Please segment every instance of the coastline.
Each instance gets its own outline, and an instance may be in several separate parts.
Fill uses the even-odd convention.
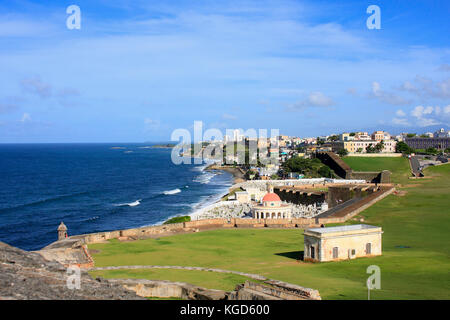
[[[228,172],[228,173],[232,174],[234,181],[233,180],[233,185],[245,181],[244,173],[238,168],[236,167],[227,166],[219,165],[215,163],[213,163],[205,168],[205,171],[214,170],[220,170]]]
[[[218,170],[221,170],[231,174],[233,178],[231,185],[221,192],[216,194],[213,199],[206,203],[205,202],[202,206],[201,202],[198,203],[199,207],[194,211],[186,215],[190,216],[192,221],[197,220],[199,215],[206,210],[217,205],[221,200],[225,196],[226,196],[237,182],[238,177],[239,173],[234,170],[227,170],[230,169],[237,169],[235,168],[224,168],[220,165],[215,162],[205,165],[202,171],[207,172]]]
[[[219,192],[213,195],[211,195],[206,199],[198,198],[199,201],[193,204],[191,212],[187,212],[183,214],[177,214],[169,217],[164,220],[159,221],[153,224],[140,226],[142,227],[163,225],[166,221],[178,216],[190,216],[192,221],[197,220],[199,215],[206,210],[216,206],[221,202],[223,197],[229,194],[235,184],[244,181],[244,175],[238,168],[232,167],[225,167],[220,165],[216,162],[210,159],[204,159],[205,163],[202,166],[198,167],[200,172],[208,173],[214,175],[214,176],[220,174],[220,173],[212,171],[224,171],[230,174],[233,178],[229,185]]]
[[[215,162],[206,166],[203,170],[206,171],[212,171],[219,170],[224,171],[232,175],[233,181],[231,185],[228,189],[228,192],[221,194],[217,194],[218,198],[206,205],[199,208],[192,213],[188,214],[191,218],[191,222],[199,219],[197,218],[204,212],[215,207],[221,206],[219,203],[221,202],[223,197],[229,194],[236,184],[246,181],[244,174],[239,168],[230,166],[224,166]]]

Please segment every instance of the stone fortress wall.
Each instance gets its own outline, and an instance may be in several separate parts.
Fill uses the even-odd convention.
[[[318,152],[315,156],[319,159],[326,165],[332,169],[337,175],[345,179],[351,179],[364,180],[368,182],[375,183],[390,183],[391,171],[385,170],[378,172],[357,172],[352,170],[339,156],[332,152]]]
[[[363,197],[355,197],[335,206],[313,218],[269,219],[239,218],[223,218],[198,220],[180,223],[161,225],[77,235],[66,237],[66,234],[58,240],[37,252],[47,260],[56,260],[65,266],[74,265],[90,269],[94,267],[94,262],[87,249],[88,244],[105,242],[112,239],[123,241],[152,238],[224,228],[307,228],[318,227],[324,224],[345,222],[373,204],[395,191],[393,185],[387,184],[382,185],[353,183],[344,185],[336,184],[328,187],[332,194],[329,198],[345,200],[354,193],[369,193]],[[259,300],[276,299],[313,300],[320,299],[319,291],[268,279],[263,284],[247,281],[243,284],[237,286],[233,292],[223,292],[219,290],[211,290],[187,284],[162,281],[135,279],[123,279],[121,280],[113,280],[141,296],[176,297],[187,299],[241,300],[246,299]],[[305,185],[299,188],[301,192],[306,191],[311,187]]]
[[[345,206],[339,205],[325,212],[314,218],[271,219],[235,218],[224,219],[222,218],[191,221],[187,222],[128,229],[102,232],[72,236],[68,239],[81,240],[84,244],[101,243],[112,239],[127,240],[134,239],[151,238],[172,235],[182,233],[186,233],[223,228],[308,228],[330,223],[341,223],[346,221],[365,209],[394,191],[393,185],[384,185],[378,186],[376,190],[372,190],[371,194],[363,198],[355,198],[350,204]]]
[[[129,279],[109,279],[108,282],[121,285],[127,289],[136,292],[137,296],[146,297],[173,298],[173,297],[180,298],[184,300],[322,300],[318,290],[307,288],[292,284],[276,280],[267,279],[262,283],[258,283],[251,281],[246,281],[242,284],[237,285],[234,291],[229,292],[221,290],[209,289],[182,282],[175,282],[163,280]]]

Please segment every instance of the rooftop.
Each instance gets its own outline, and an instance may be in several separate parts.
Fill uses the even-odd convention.
[[[375,226],[363,224],[357,224],[359,225],[354,225],[338,226],[334,227],[316,228],[311,228],[304,231],[310,231],[323,234],[326,233],[342,232],[349,231],[354,231],[367,229],[371,229],[380,228],[377,226]]]
[[[273,193],[268,193],[263,197],[262,201],[264,202],[269,201],[269,202],[272,201],[281,201],[280,197],[277,194]]]

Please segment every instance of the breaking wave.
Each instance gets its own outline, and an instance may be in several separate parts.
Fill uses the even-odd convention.
[[[171,195],[176,194],[181,192],[181,190],[177,188],[177,189],[170,190],[166,191],[163,192],[164,195]]]
[[[137,206],[141,204],[141,202],[139,202],[143,199],[138,199],[140,200],[137,200],[133,202],[129,203],[115,204],[113,205],[116,206],[128,206],[132,207]]]

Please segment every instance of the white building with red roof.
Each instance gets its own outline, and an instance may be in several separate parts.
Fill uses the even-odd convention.
[[[283,203],[280,198],[276,193],[268,192],[262,199],[260,204],[256,205],[252,208],[252,212],[253,218],[260,219],[290,219],[292,214],[292,204]]]

